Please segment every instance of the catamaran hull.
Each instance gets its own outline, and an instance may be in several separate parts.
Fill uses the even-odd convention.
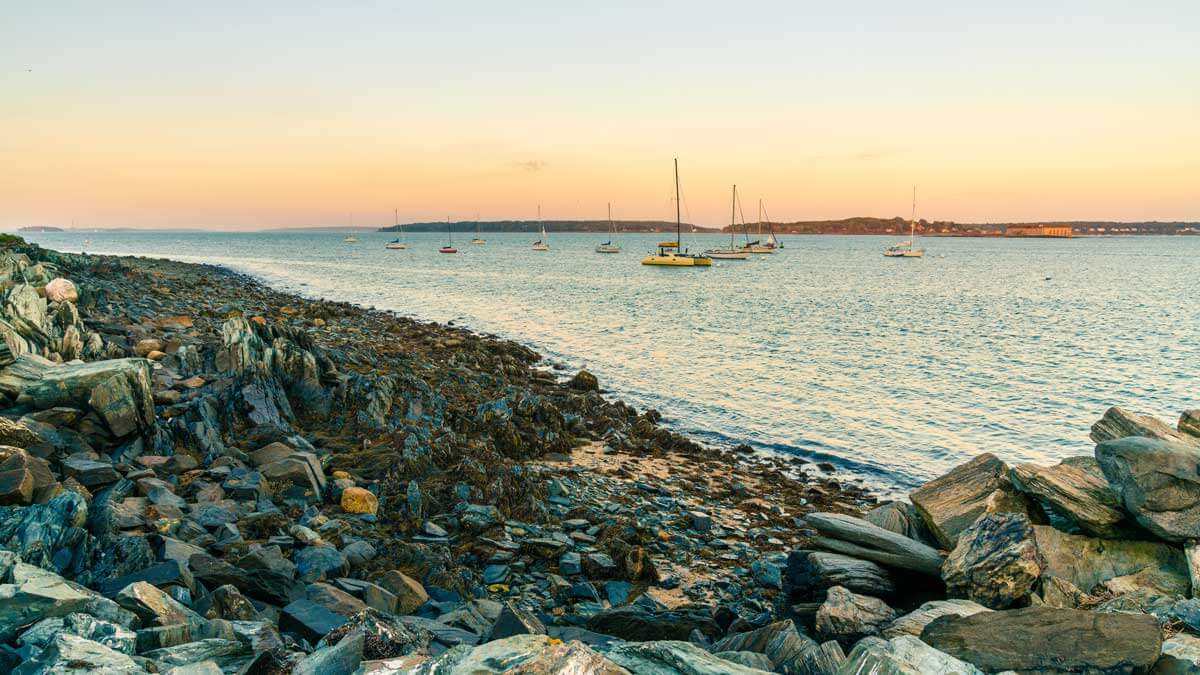
[[[924,253],[923,250],[917,250],[913,251],[900,251],[898,252],[886,251],[882,254],[886,257],[899,258],[922,258]]]
[[[608,254],[620,253],[620,247],[611,247],[599,246],[595,248],[595,252],[600,253],[610,253]]]

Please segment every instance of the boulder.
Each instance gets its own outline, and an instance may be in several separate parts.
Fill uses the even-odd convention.
[[[123,437],[148,430],[155,420],[149,361],[140,358],[114,359],[84,363],[57,364],[29,355],[20,355],[14,364],[0,372],[0,391],[36,409],[47,409],[61,406],[93,410],[98,413],[114,436]]]
[[[326,608],[335,613],[345,616],[353,616],[366,609],[366,604],[361,600],[335,587],[325,583],[313,583],[306,588],[306,598]]]
[[[1023,514],[1009,513],[986,513],[960,534],[957,545],[946,560],[941,572],[950,597],[967,598],[994,610],[1026,605],[1043,568],[1034,538],[1033,526]]]
[[[546,628],[538,618],[531,613],[516,606],[512,601],[505,603],[499,615],[493,625],[487,637],[487,641],[502,639],[515,635],[528,634],[546,634]]]
[[[1104,584],[1110,592],[1124,593],[1143,588],[1167,595],[1188,595],[1191,584],[1186,557],[1182,551],[1164,543],[1132,540],[1111,540],[1064,533],[1051,527],[1035,525],[1033,529],[1034,539],[1041,563],[1041,574],[1065,580],[1088,594]]]
[[[608,659],[629,672],[638,675],[765,675],[770,672],[744,666],[738,663],[722,659],[689,642],[677,641],[649,641],[624,643],[614,646],[605,653]]]
[[[429,596],[422,584],[398,570],[390,570],[379,575],[372,577],[372,581],[389,592],[396,597],[396,614],[404,615],[413,613],[429,600]]]
[[[181,624],[199,625],[203,623],[204,619],[154,586],[143,581],[131,583],[118,593],[115,599],[120,606],[134,613],[147,626],[165,626]]]
[[[340,505],[342,510],[347,513],[375,515],[378,509],[378,498],[368,490],[358,487],[350,487],[343,490],[340,501]]]
[[[719,638],[722,632],[706,608],[686,605],[672,610],[653,610],[636,604],[601,611],[589,618],[585,625],[588,630],[629,640],[688,640],[694,630],[710,638]]]
[[[21,628],[42,619],[65,616],[77,612],[85,611],[100,597],[84,588],[68,581],[57,575],[22,563],[16,563],[15,570],[20,572],[20,578],[13,578],[13,583],[0,585],[0,641],[6,642],[11,640]]]
[[[1177,424],[1178,431],[1194,438],[1200,439],[1200,409],[1193,409],[1182,413]]]
[[[344,576],[349,570],[348,562],[340,551],[332,546],[315,545],[303,548],[296,552],[294,556],[298,577],[303,582],[312,582]]]
[[[931,674],[954,675],[983,675],[981,671],[973,665],[933,648],[913,636],[904,635],[888,640],[872,637],[866,638],[858,643],[837,671],[837,675],[927,675]]]
[[[978,613],[967,617],[945,616],[935,619],[922,632],[920,641],[989,672],[1012,671],[1122,672],[1146,670],[1159,659],[1162,641],[1159,625],[1152,616],[1115,613],[1111,614],[1045,607],[1030,607],[1016,610]]]
[[[1011,469],[1010,478],[1014,486],[1050,507],[1087,532],[1096,536],[1111,538],[1124,536],[1129,530],[1128,517],[1109,485],[1097,461],[1091,457],[1069,458],[1054,466],[1046,467],[1033,464],[1022,464]]]
[[[314,644],[331,631],[347,623],[348,617],[334,612],[318,604],[306,599],[298,599],[289,604],[280,611],[279,624],[280,630],[296,634]]]
[[[925,626],[938,617],[950,615],[959,616],[966,616],[991,610],[971,600],[959,599],[929,601],[923,604],[915,610],[896,619],[883,630],[883,637],[889,639],[905,635],[919,637]]]
[[[1150,416],[1139,416],[1118,407],[1112,407],[1092,426],[1090,436],[1093,442],[1098,443],[1132,437],[1143,437],[1169,441],[1181,442],[1185,444],[1200,444],[1200,439],[1172,428],[1167,424]]]
[[[709,650],[713,652],[751,652],[765,655],[776,668],[783,672],[798,672],[796,665],[805,652],[818,648],[817,643],[799,631],[791,619],[774,622],[760,628],[731,635],[716,641]]]
[[[919,513],[912,504],[906,501],[892,501],[880,505],[865,514],[866,520],[880,527],[924,544],[934,546],[939,544]]]
[[[322,647],[300,660],[292,671],[292,675],[352,675],[357,672],[363,659],[365,635],[358,631],[352,631],[334,645]]]
[[[1112,598],[1095,606],[1091,611],[1108,613],[1116,612],[1149,614],[1154,617],[1164,629],[1182,627],[1200,634],[1200,599],[1160,595],[1144,589],[1139,589]]]
[[[849,647],[863,637],[880,635],[883,627],[895,619],[896,612],[884,602],[876,598],[855,594],[844,588],[835,586],[828,590],[827,597],[817,611],[815,619],[815,626],[818,633],[825,638],[835,640],[845,647]]]
[[[45,285],[44,289],[47,302],[77,302],[79,296],[75,285],[71,280],[57,276]]]
[[[1200,672],[1200,638],[1182,633],[1173,636],[1164,641],[1162,645],[1162,655],[1151,672],[1155,675],[1193,675]]]
[[[0,492],[0,506],[19,505],[27,505],[33,502],[35,486],[35,478],[31,465],[35,460],[24,449],[7,446],[0,446]]]
[[[1157,536],[1168,541],[1177,542],[1200,537],[1200,473],[1196,470],[1200,462],[1200,446],[1143,437],[1130,437],[1098,443],[1095,449],[1095,455],[1110,486],[1126,510],[1134,516],[1138,523]]]
[[[590,675],[631,675],[628,671],[578,641],[564,641],[540,635],[520,635],[483,644],[474,648],[458,647],[429,660],[409,671],[414,675],[466,674],[485,675],[508,673],[545,673],[549,674],[586,673]]]
[[[820,547],[857,558],[869,560],[886,566],[918,572],[937,577],[940,572],[942,557],[935,549],[903,536],[882,528],[866,520],[841,514],[817,512],[805,516],[805,521],[822,535],[815,540]]]
[[[803,601],[823,601],[828,587],[841,586],[854,592],[874,596],[888,597],[896,590],[888,572],[875,563],[840,554],[820,551],[797,550],[789,554],[784,574],[784,587],[791,599]]]
[[[195,579],[200,581],[210,588],[225,585],[235,586],[247,596],[278,605],[287,604],[293,600],[304,596],[304,586],[290,575],[274,569],[262,567],[250,571],[215,558],[205,553],[191,554],[189,561],[189,566]]]
[[[143,653],[142,656],[155,662],[161,672],[176,667],[210,660],[215,662],[224,671],[237,672],[252,657],[248,647],[239,641],[220,638],[207,638],[174,646],[151,650]]]
[[[96,673],[107,675],[144,675],[147,671],[129,656],[98,643],[69,633],[63,633],[56,636],[52,642],[32,659],[24,662],[13,671],[13,675],[88,675]]]
[[[599,388],[598,380],[595,375],[586,370],[579,370],[571,379],[568,383],[569,387],[578,391],[597,391]]]
[[[723,652],[715,652],[714,655],[721,660],[728,661],[749,668],[770,672],[774,671],[774,666],[769,658],[762,654],[752,652],[727,651]]]
[[[259,621],[259,615],[253,604],[233,585],[223,585],[215,589],[210,593],[196,600],[192,607],[194,611],[208,619],[222,619],[232,621]]]
[[[816,646],[805,650],[795,659],[791,663],[776,667],[775,672],[793,673],[797,675],[829,675],[838,672],[846,659],[846,655],[837,641],[828,641]]]
[[[971,526],[979,516],[990,510],[1010,510],[1025,511],[1025,504],[1011,498],[1014,491],[1007,477],[1008,467],[991,453],[984,453],[944,475],[929,482],[910,494],[911,501],[942,547],[947,550],[953,549],[961,532]]]
[[[354,633],[362,634],[365,638],[363,657],[369,659],[391,658],[427,651],[435,635],[420,625],[405,624],[403,620],[395,621],[375,610],[367,609],[352,617],[343,625],[331,631],[317,646],[318,648],[337,643],[347,635]],[[448,640],[443,643],[453,643]]]

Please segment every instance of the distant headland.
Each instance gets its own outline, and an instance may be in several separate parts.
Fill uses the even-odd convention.
[[[1200,235],[1200,222],[1047,221],[1020,223],[966,223],[918,220],[916,226],[917,234],[926,236],[983,237],[1021,236],[1028,237],[1136,235]],[[908,234],[909,220],[902,218],[854,217],[836,220],[748,223],[745,227],[752,233],[773,231],[777,234],[799,235],[804,234],[895,235]],[[401,230],[412,232],[444,232],[448,229],[457,232],[537,232],[541,223],[535,220],[472,221],[447,221],[417,222],[379,228],[379,232],[395,232]],[[673,231],[674,222],[653,220],[627,220],[613,221],[612,225],[606,220],[546,220],[543,225],[551,232],[608,232],[613,225],[618,232],[648,233]],[[731,227],[715,228],[683,223],[684,229],[693,232],[728,232]],[[740,224],[733,229],[740,233],[744,226]]]
[[[676,225],[674,222],[653,220],[649,221],[614,220],[611,224],[606,220],[573,220],[569,221],[557,220],[535,221],[473,221],[437,222],[418,222],[380,228],[376,231],[385,232],[407,231],[414,232],[444,232],[448,229],[457,232],[536,232],[543,223],[548,232],[607,232],[614,227],[618,232],[631,232],[648,233],[674,231]],[[702,227],[683,222],[683,229],[694,232],[719,232],[717,228]]]

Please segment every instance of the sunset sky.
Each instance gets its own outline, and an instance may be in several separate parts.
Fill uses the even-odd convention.
[[[1008,2],[1003,9],[971,8],[960,2],[790,2],[607,3],[583,9],[568,3],[436,2],[360,2],[350,9],[277,2],[7,3],[0,26],[0,227],[55,225],[246,229],[347,224],[382,224],[399,208],[401,220],[533,218],[539,201],[548,219],[596,218],[611,200],[618,218],[672,218],[671,157],[679,156],[689,220],[710,226],[728,222],[728,185],[737,182],[749,212],[761,196],[775,221],[907,214],[911,187],[919,186],[919,217],[975,222],[1067,219],[1200,221],[1200,2]]]

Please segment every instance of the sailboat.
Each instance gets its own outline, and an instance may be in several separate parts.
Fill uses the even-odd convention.
[[[541,232],[541,238],[532,245],[532,250],[542,252],[550,250],[548,244],[548,239],[543,221],[541,216],[540,203],[538,206],[538,216]]]
[[[453,247],[452,234],[449,217],[447,217],[447,225],[448,241],[447,245],[440,248],[438,253],[449,254],[453,254],[457,253],[457,249]]]
[[[597,246],[594,250],[598,253],[620,253],[621,250],[619,245],[614,244],[611,238],[609,240]],[[611,216],[611,203],[608,203],[608,217],[611,233],[615,235],[616,231]]]
[[[400,236],[385,244],[385,249],[398,250],[403,250],[407,249],[407,245]],[[403,235],[403,230],[398,221],[398,210],[394,210],[394,222],[399,232]]]
[[[699,255],[690,255],[680,249],[681,239],[681,216],[678,162],[676,157],[674,164],[677,222],[675,242],[660,242],[658,246],[658,253],[650,255],[642,259],[641,264],[645,265],[681,267],[711,266],[712,262],[711,258]]]
[[[773,227],[768,235],[768,239],[765,244],[759,239],[747,242],[742,248],[749,253],[755,253],[764,254],[775,253],[777,248],[781,248],[774,234]],[[763,217],[764,211],[761,198],[758,204],[759,211],[758,216],[758,234],[761,238],[762,233]]]
[[[749,258],[750,252],[741,248],[735,247],[735,233],[737,202],[737,190],[735,184],[732,189],[731,210],[730,239],[730,245],[726,248],[716,248],[707,250],[704,254],[709,257],[715,259],[744,260]]]
[[[915,185],[913,189],[912,210],[910,218],[910,240],[904,241],[889,247],[883,253],[884,257],[905,258],[922,258],[924,253],[923,249],[915,248],[915,210],[916,190]]]
[[[480,224],[478,214],[476,214],[476,237],[472,239],[470,243],[474,245],[482,245],[486,244],[486,240],[480,237]]]
[[[358,243],[358,239],[353,233],[349,233],[343,240],[344,243]],[[353,216],[354,215],[350,214],[349,219],[349,227],[353,230]]]

